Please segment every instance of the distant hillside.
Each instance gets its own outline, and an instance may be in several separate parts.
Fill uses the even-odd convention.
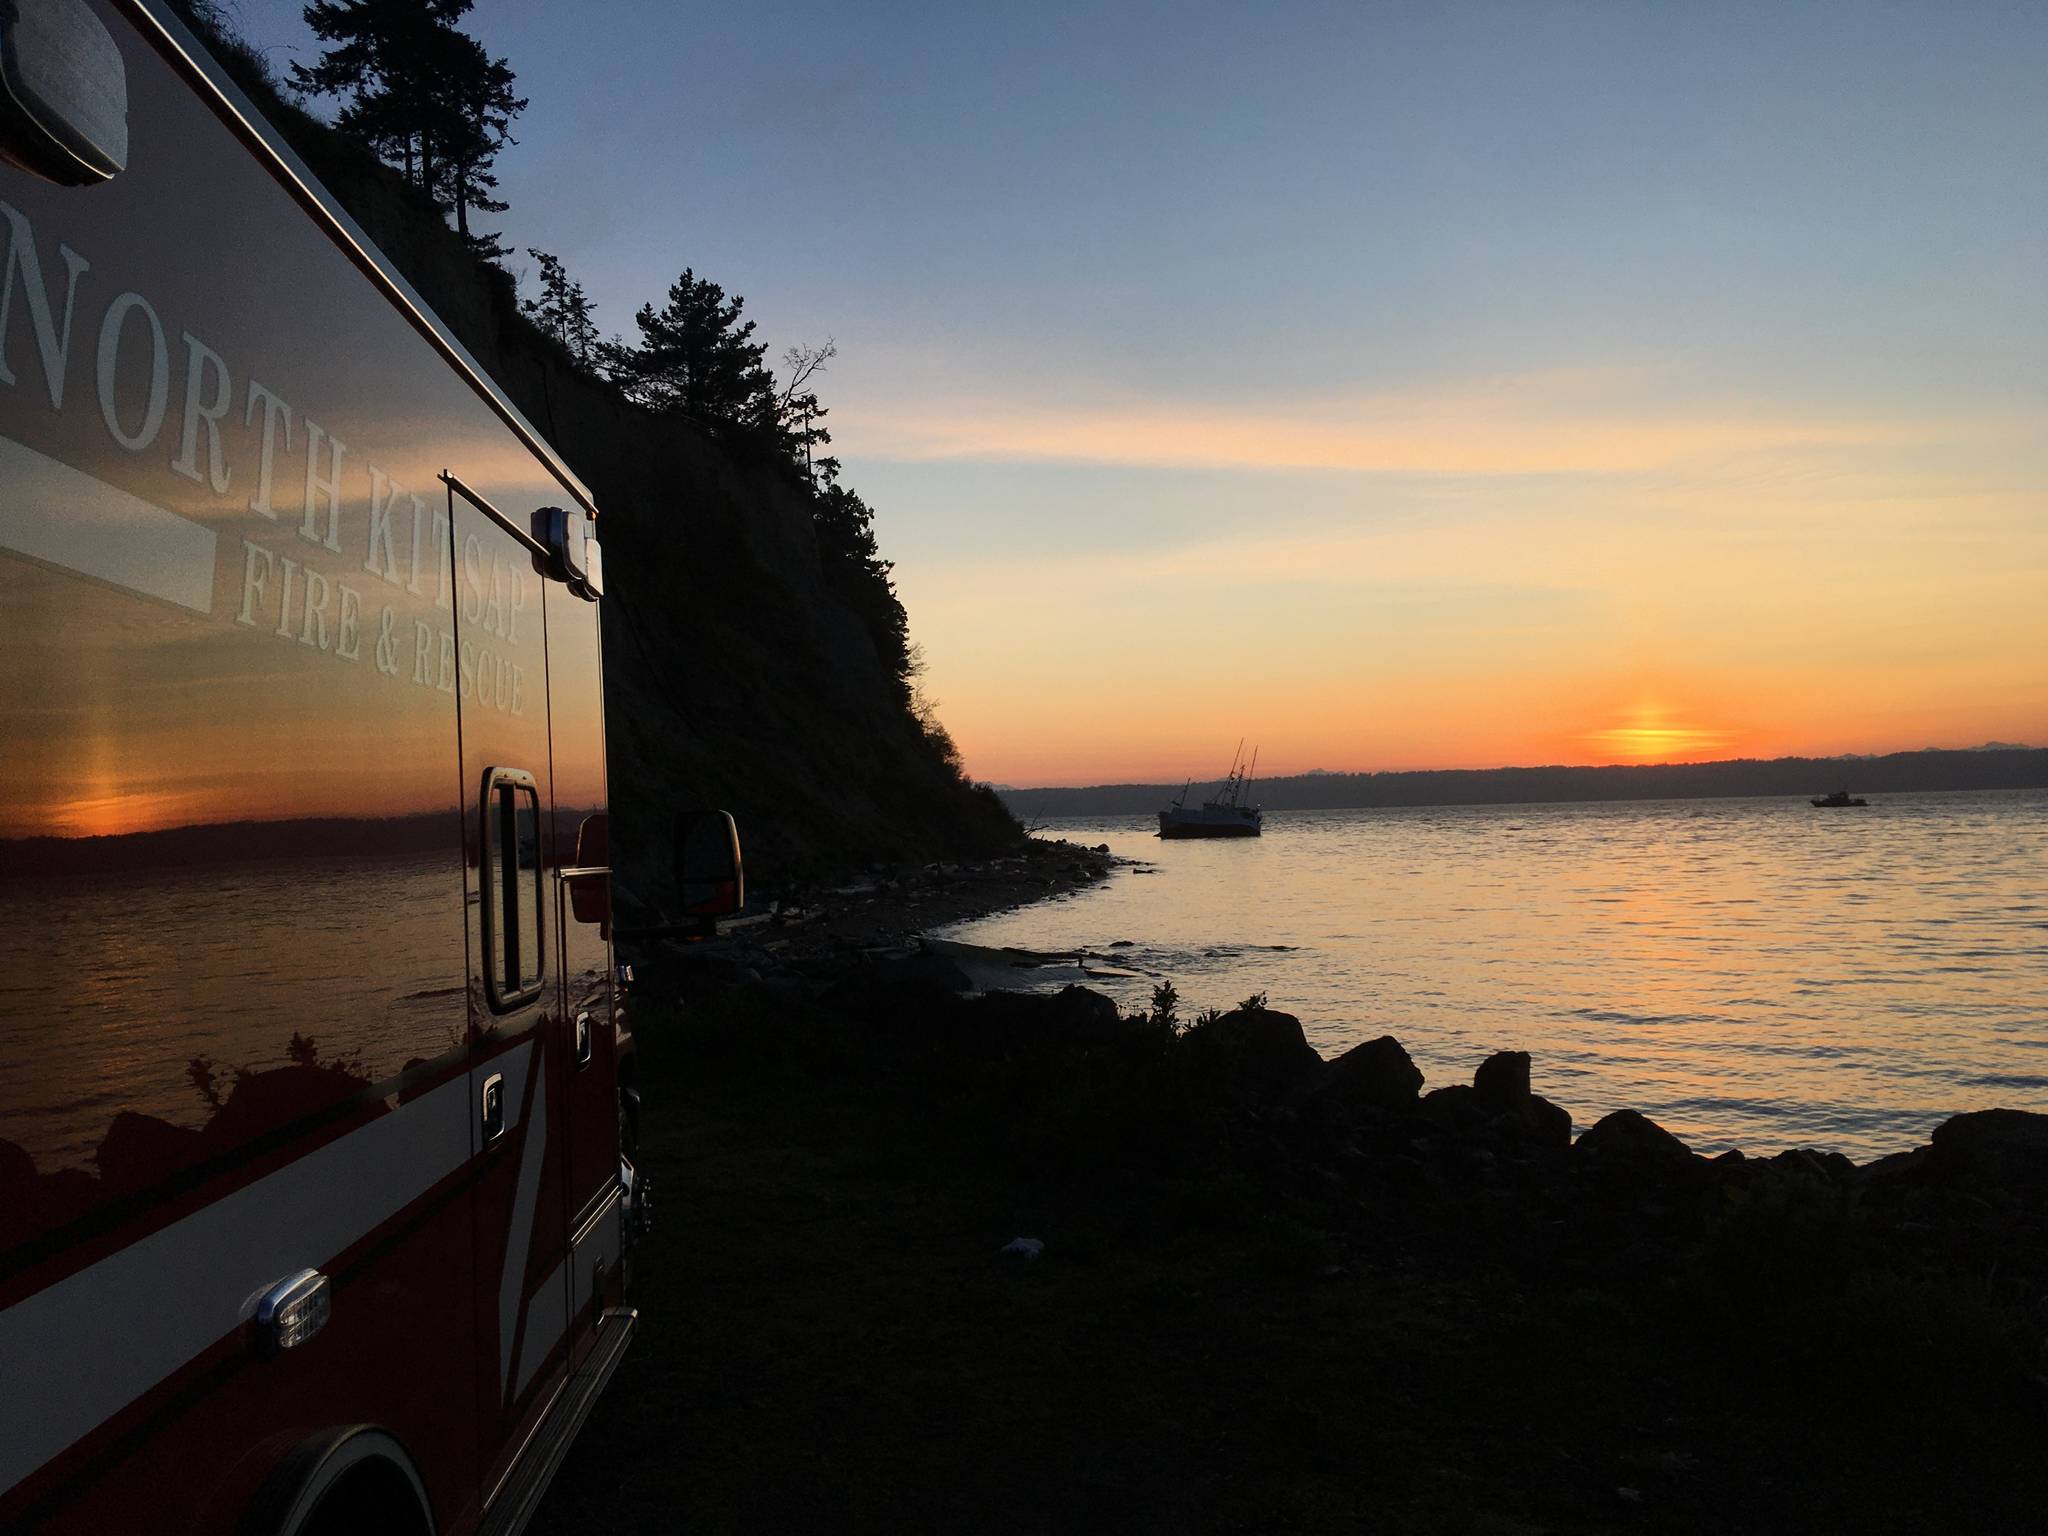
[[[1410,806],[1643,800],[1820,794],[1846,785],[1859,793],[2028,788],[2048,788],[2048,750],[1994,746],[1972,751],[1927,750],[1857,758],[1789,758],[1639,766],[1544,767],[1339,774],[1320,771],[1255,783],[1253,797],[1269,811]],[[1181,790],[1180,784],[1123,785],[1004,790],[1001,798],[1024,820],[1093,815],[1145,814],[1156,811]]]

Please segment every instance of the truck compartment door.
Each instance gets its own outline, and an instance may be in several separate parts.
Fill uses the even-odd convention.
[[[447,476],[451,603],[441,616],[456,696],[464,809],[469,1071],[478,1166],[475,1205],[477,1396],[486,1490],[497,1484],[566,1361],[568,1252],[563,1179],[567,1164],[564,1031],[555,872],[562,861],[551,813],[554,798],[548,741],[543,583],[528,542],[490,510],[532,492],[520,484],[479,491]]]

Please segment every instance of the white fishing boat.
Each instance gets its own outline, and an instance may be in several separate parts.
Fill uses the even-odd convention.
[[[1248,795],[1257,759],[1257,749],[1248,765],[1242,761],[1242,741],[1226,779],[1219,784],[1216,795],[1193,808],[1185,804],[1191,780],[1170,806],[1158,812],[1160,838],[1255,837],[1262,832],[1262,811],[1257,805],[1248,803]]]

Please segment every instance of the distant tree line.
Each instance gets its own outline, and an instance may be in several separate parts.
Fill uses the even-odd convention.
[[[682,417],[762,448],[786,463],[807,494],[829,584],[860,618],[940,753],[957,763],[957,755],[914,686],[919,665],[888,561],[879,554],[869,506],[841,480],[816,383],[838,350],[832,341],[785,350],[779,379],[740,297],[686,266],[658,305],[646,302],[634,316],[635,339],[601,336],[589,297],[556,255],[528,247],[538,267],[537,292],[521,305],[536,329],[556,345],[568,366],[651,411]],[[316,62],[291,66],[289,83],[303,95],[337,101],[334,127],[367,148],[445,215],[479,261],[501,265],[509,253],[500,234],[475,228],[475,216],[504,213],[494,165],[528,99],[515,95],[516,74],[458,25],[475,0],[310,0],[302,14],[324,47]],[[187,0],[179,7],[217,33],[225,30],[217,0]]]
[[[2048,789],[2048,750],[1995,744],[1976,750],[1919,750],[1875,757],[1747,759],[1681,764],[1515,767],[1475,770],[1426,770],[1292,775],[1257,781],[1253,795],[1269,811],[1789,796],[1807,798],[1846,786],[1871,795],[1946,791]],[[1004,788],[1001,795],[1016,814],[1029,818],[1153,813],[1183,787],[1179,784],[1121,784],[1066,788]]]

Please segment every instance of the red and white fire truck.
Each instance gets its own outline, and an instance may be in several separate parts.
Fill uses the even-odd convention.
[[[636,1203],[620,1101],[630,1045],[614,1001],[594,505],[580,483],[158,0],[14,0],[0,6],[0,988],[0,1527],[69,1532],[515,1532],[632,1336],[621,1276]]]

